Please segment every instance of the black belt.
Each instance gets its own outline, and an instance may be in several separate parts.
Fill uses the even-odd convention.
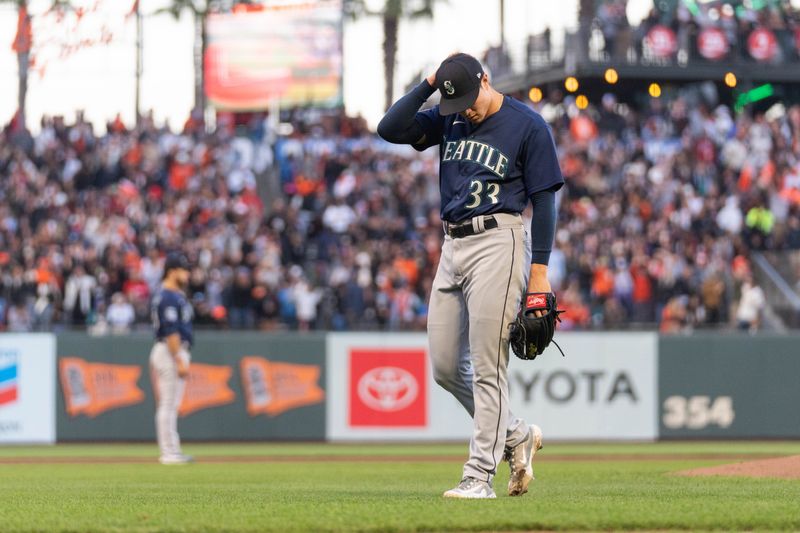
[[[184,348],[188,350],[193,346],[187,341],[182,339],[180,345]],[[156,343],[166,343],[166,338],[158,337],[156,337]]]
[[[444,229],[446,234],[455,239],[474,235],[480,232],[476,232],[471,221],[467,221],[459,225],[454,225],[448,222],[444,222]],[[498,227],[498,221],[492,216],[486,216],[484,219],[484,230],[494,229]]]

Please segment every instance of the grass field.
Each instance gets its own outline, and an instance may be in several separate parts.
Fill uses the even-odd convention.
[[[536,476],[529,494],[517,499],[504,496],[508,468],[504,467],[496,478],[497,501],[457,501],[441,499],[441,493],[458,482],[466,445],[387,445],[255,444],[185,445],[185,451],[196,456],[197,464],[168,468],[154,462],[155,445],[61,445],[54,447],[0,447],[0,531],[504,531],[537,530],[800,530],[800,481],[716,477],[690,478],[671,475],[675,471],[745,459],[800,454],[800,442],[760,443],[547,444],[535,463]]]

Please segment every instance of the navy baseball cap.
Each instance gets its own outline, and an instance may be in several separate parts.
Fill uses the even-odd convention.
[[[463,112],[474,104],[478,96],[484,71],[479,61],[472,56],[464,53],[458,53],[449,57],[442,62],[435,76],[435,86],[440,91],[441,97],[439,107],[440,115],[448,115]]]
[[[190,266],[187,257],[183,254],[179,252],[172,252],[167,254],[164,265],[164,274],[166,275],[170,270],[177,269],[182,269],[189,270]]]

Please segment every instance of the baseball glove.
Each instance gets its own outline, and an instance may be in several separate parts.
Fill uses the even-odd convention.
[[[556,322],[560,322],[559,314],[565,311],[557,309],[557,301],[554,293],[526,293],[524,304],[514,322],[509,325],[510,331],[510,340],[512,348],[517,357],[526,360],[533,360],[547,348],[553,339],[556,328]],[[536,311],[544,311],[543,316],[536,316]],[[562,355],[564,354],[560,347],[555,343]]]

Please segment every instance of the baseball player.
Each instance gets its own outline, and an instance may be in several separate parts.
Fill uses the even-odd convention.
[[[493,89],[479,61],[467,54],[454,54],[443,61],[437,71],[392,106],[378,125],[378,133],[389,142],[409,144],[419,151],[439,145],[441,212],[445,235],[440,261],[431,292],[428,320],[428,338],[435,380],[458,399],[475,421],[468,460],[464,466],[462,481],[443,496],[458,498],[496,498],[492,483],[499,462],[509,460],[511,475],[507,492],[512,496],[524,494],[533,476],[532,458],[543,442],[541,430],[514,416],[509,409],[507,370],[509,355],[509,327],[517,314],[523,293],[551,294],[546,272],[555,232],[556,213],[555,192],[564,184],[551,131],[541,116],[520,102]],[[533,214],[530,239],[522,222],[521,213],[532,200]],[[420,107],[437,88],[441,94],[440,105],[419,113]]]
[[[153,299],[151,311],[156,341],[150,353],[150,364],[152,373],[155,378],[158,396],[155,418],[157,439],[160,450],[160,463],[167,465],[185,464],[192,461],[192,457],[182,454],[177,426],[178,411],[182,400],[191,357],[189,351],[193,342],[192,322],[194,312],[183,292],[189,282],[189,263],[184,255],[172,253],[167,256],[164,266],[164,277],[161,289]]]

